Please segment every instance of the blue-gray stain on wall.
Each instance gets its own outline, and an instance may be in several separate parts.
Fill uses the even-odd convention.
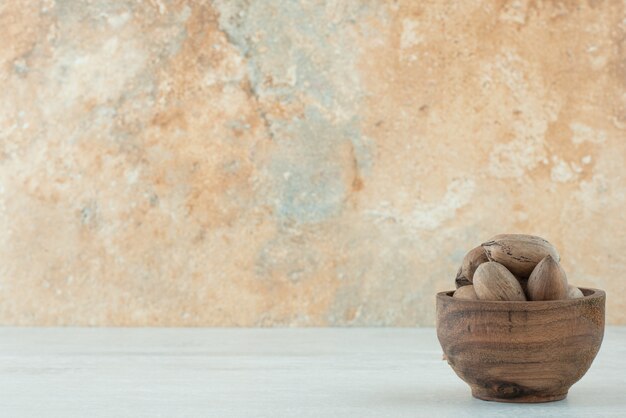
[[[371,166],[370,146],[360,131],[359,120],[360,88],[355,65],[355,49],[350,32],[351,20],[340,20],[328,25],[327,10],[319,5],[309,7],[293,0],[270,3],[261,1],[243,2],[215,2],[220,13],[220,26],[232,43],[243,52],[248,61],[248,74],[252,89],[262,107],[278,103],[289,104],[300,103],[304,110],[302,114],[279,118],[266,115],[266,122],[277,147],[269,169],[277,191],[275,206],[279,218],[303,222],[320,222],[341,212],[347,193],[344,170],[354,168],[349,164],[343,164],[341,151],[347,140],[351,144],[359,175],[367,174]],[[358,6],[352,6],[358,9],[346,14],[352,18],[359,13]]]

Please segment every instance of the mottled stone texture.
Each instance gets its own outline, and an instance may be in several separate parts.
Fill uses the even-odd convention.
[[[607,290],[608,322],[626,324],[626,3],[622,1],[264,1],[179,1],[32,0],[0,2],[0,324],[56,325],[401,326],[434,324],[434,293],[454,286],[454,276],[465,251],[499,232],[525,232],[544,236],[559,248],[570,282]]]

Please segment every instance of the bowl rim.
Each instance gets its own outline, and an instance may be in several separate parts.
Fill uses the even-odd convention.
[[[602,299],[606,297],[605,291],[600,289],[575,286],[582,291],[590,291],[591,293],[580,298],[572,299],[566,299],[542,301],[501,301],[453,298],[452,295],[455,291],[455,290],[439,292],[436,295],[437,299],[449,299],[455,302],[461,303],[478,304],[491,304],[500,305],[504,304],[513,305],[520,307],[529,306],[550,305],[559,305],[584,301],[594,299]]]

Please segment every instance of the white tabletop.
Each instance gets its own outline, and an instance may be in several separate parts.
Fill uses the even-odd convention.
[[[571,389],[567,399],[559,402],[529,405],[492,403],[473,399],[468,388],[442,359],[435,332],[432,328],[414,329],[204,329],[0,328],[0,417],[334,417],[525,417],[626,417],[626,328],[608,328],[599,354],[588,373]]]

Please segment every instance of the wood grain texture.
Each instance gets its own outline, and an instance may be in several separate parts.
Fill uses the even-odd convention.
[[[522,302],[462,300],[450,297],[452,292],[437,293],[437,336],[450,365],[460,378],[470,385],[473,396],[481,399],[508,402],[547,402],[565,398],[571,385],[578,381],[588,370],[600,347],[604,332],[605,308],[605,293],[600,290],[582,288],[584,298],[569,300]]]

